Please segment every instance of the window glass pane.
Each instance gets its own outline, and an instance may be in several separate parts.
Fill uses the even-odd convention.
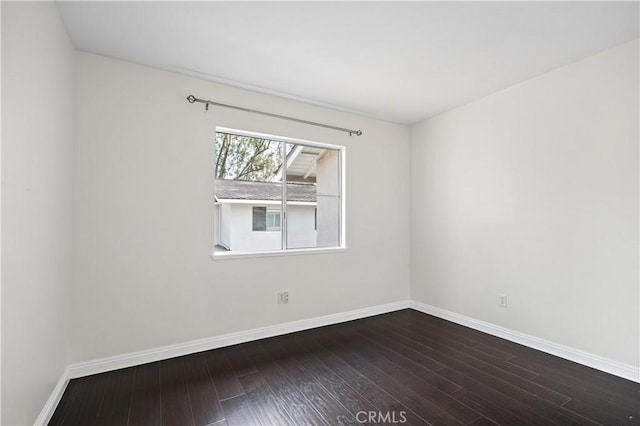
[[[282,233],[280,227],[280,212],[282,204],[282,182],[277,176],[281,169],[284,155],[282,142],[256,137],[216,132],[215,182],[215,218],[214,227],[216,251],[248,252],[282,250]],[[270,215],[272,207],[276,209],[277,215]]]
[[[281,216],[280,209],[275,210],[267,210],[266,215],[266,225],[268,231],[279,231],[281,228]]]
[[[288,144],[286,165],[287,195],[287,248],[338,247],[340,243],[341,187],[340,178],[340,151],[336,150],[300,144]]]
[[[340,245],[341,213],[342,198],[341,189],[342,188],[340,170],[340,151],[336,150],[326,150],[322,158],[318,159],[317,172],[317,182],[316,186],[317,190],[317,247],[334,247]]]
[[[267,222],[267,218],[266,207],[257,207],[253,206],[253,213],[252,224],[253,222],[252,231],[265,231],[268,225]]]

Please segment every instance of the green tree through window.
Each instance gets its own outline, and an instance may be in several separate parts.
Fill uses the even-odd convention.
[[[216,179],[252,181],[271,181],[282,164],[282,146],[280,142],[262,138],[237,135],[218,132],[216,136]]]

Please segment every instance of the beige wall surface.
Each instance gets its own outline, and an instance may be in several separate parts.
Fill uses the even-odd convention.
[[[69,288],[71,276],[72,184],[74,53],[53,3],[32,3],[2,2],[2,298],[2,425],[33,424],[67,365]]]
[[[638,204],[638,41],[634,41],[532,79],[411,127],[412,299],[637,367],[639,363]],[[497,307],[500,292],[508,295],[508,309]]]
[[[407,127],[389,123],[83,53],[77,53],[77,89],[74,224],[75,263],[72,296],[72,362],[78,362],[228,333],[408,299],[409,277],[409,133]],[[213,185],[214,133],[218,126],[346,146],[346,215],[347,251],[342,253],[213,261]],[[189,104],[185,99],[187,95],[362,130],[362,137],[229,109]],[[277,305],[277,291],[290,291],[289,305]]]

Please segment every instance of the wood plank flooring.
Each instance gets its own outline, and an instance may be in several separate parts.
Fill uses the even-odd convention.
[[[73,380],[71,380],[49,425],[160,425],[167,426],[334,425],[353,424],[465,425],[619,425],[640,424],[640,384],[629,381],[424,314],[408,309],[369,318],[205,352]]]

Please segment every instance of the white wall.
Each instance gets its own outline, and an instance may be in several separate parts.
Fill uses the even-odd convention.
[[[73,128],[73,51],[53,3],[24,3],[2,2],[2,231],[2,418],[0,422],[5,425],[32,425],[68,363],[68,303],[71,266],[71,171]]]
[[[232,251],[259,251],[280,250],[282,246],[282,237],[280,231],[253,231],[253,206],[248,204],[229,204],[230,208],[231,238],[231,243],[230,247]]]
[[[340,225],[339,220],[342,200],[340,195],[341,185],[339,178],[340,174],[340,164],[339,153],[336,151],[327,151],[323,157],[316,163],[317,169],[316,173],[317,179],[317,216],[318,228],[317,243],[318,247],[334,247],[340,245]]]
[[[295,205],[289,204],[287,207],[287,248],[304,248],[317,247],[317,231],[315,230],[316,220],[315,205]]]
[[[244,252],[278,250],[282,249],[282,236],[280,231],[253,231],[253,205],[240,203],[222,203],[221,208],[226,219],[222,221],[222,228],[229,228],[228,232],[223,231],[222,235],[228,235],[227,239],[222,241],[233,251]],[[301,248],[316,247],[315,214],[315,206],[290,205],[287,206],[288,221],[287,248]]]
[[[278,231],[253,231],[253,205],[241,203],[221,203],[215,207],[217,210],[216,215],[220,215],[220,241],[233,251],[244,252],[280,250],[282,245],[282,234]],[[288,204],[287,209],[288,218],[287,223],[288,228],[287,243],[287,248],[305,248],[316,247],[315,214],[315,205],[296,205]]]
[[[411,295],[415,300],[625,363],[639,365],[638,202],[638,44],[637,40],[528,81],[411,127],[412,234]],[[497,307],[498,293],[508,293],[509,308]]]
[[[383,198],[388,205],[409,205],[408,131],[406,127],[235,88],[84,53],[77,54],[77,145],[75,153],[74,262],[72,361],[77,362],[263,326],[404,300],[409,296],[409,213],[407,209],[384,209],[371,216],[371,205]],[[210,255],[213,250],[213,179],[214,134],[216,125],[346,146],[347,164],[347,253],[212,261]],[[191,95],[316,121],[363,129],[362,137],[213,106],[207,113],[202,105],[190,105],[184,98]],[[288,305],[277,305],[276,292],[288,289],[292,298]]]

